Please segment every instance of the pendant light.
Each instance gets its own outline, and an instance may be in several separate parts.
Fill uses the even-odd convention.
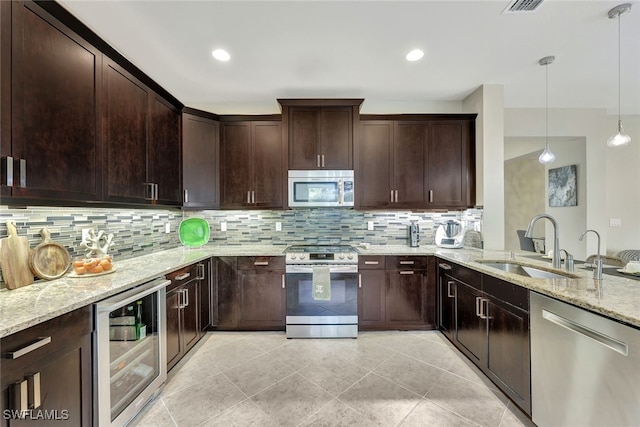
[[[548,135],[548,113],[549,109],[548,104],[548,65],[555,61],[555,56],[548,56],[539,60],[539,64],[545,66],[545,79],[546,83],[545,90],[546,95],[545,102],[545,138],[546,142],[544,151],[540,154],[539,158],[539,162],[543,164],[549,164],[555,161],[555,156],[551,151],[549,146]]]
[[[621,118],[621,104],[620,100],[621,96],[621,92],[620,88],[621,82],[621,57],[620,50],[621,52],[620,44],[621,46],[620,37],[620,16],[631,11],[631,3],[625,3],[615,7],[608,12],[608,17],[611,19],[618,17],[618,123],[617,132],[610,137],[607,141],[607,145],[611,147],[620,147],[628,145],[631,141],[631,137],[623,131]]]

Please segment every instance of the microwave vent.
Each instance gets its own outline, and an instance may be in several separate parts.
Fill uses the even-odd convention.
[[[536,10],[544,0],[513,0],[508,4],[503,13],[511,13],[532,12]]]

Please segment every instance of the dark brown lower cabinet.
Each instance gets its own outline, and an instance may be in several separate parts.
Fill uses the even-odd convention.
[[[214,327],[219,330],[236,330],[238,321],[237,316],[237,257],[215,257],[214,262],[215,277],[214,284],[214,297],[215,303]]]
[[[238,329],[259,330],[284,330],[286,325],[286,301],[285,282],[284,259],[280,257],[240,257],[238,263],[238,306],[239,310]]]
[[[439,329],[449,338],[453,344],[486,374],[493,382],[527,414],[531,415],[531,385],[529,331],[529,290],[513,284],[466,268],[450,262],[443,261],[439,263],[440,273],[439,296]]]
[[[370,270],[359,270],[358,316],[359,330],[373,329],[386,326],[386,313],[385,290],[386,275],[384,269],[374,269]]]
[[[170,370],[195,344],[202,337],[199,318],[200,306],[199,302],[200,282],[197,263],[167,275],[167,279],[171,280],[171,284],[167,288],[166,302],[167,318],[166,328],[167,332],[167,369]]]
[[[387,277],[386,300],[386,321],[389,326],[397,326],[401,328],[405,328],[409,325],[424,325],[426,321],[426,274],[424,271],[408,270],[400,270],[398,271],[387,271]]]
[[[199,318],[200,324],[200,330],[203,334],[208,328],[212,326],[214,322],[214,308],[215,304],[213,292],[213,264],[212,259],[207,259],[198,263],[198,271],[200,282],[199,294],[200,308],[200,314]]]
[[[87,306],[4,338],[0,341],[3,357],[1,368],[1,383],[2,415],[0,419],[0,426],[48,426],[55,425],[74,426],[93,426],[92,399],[92,343],[93,325],[92,306]],[[39,402],[39,406],[22,413],[22,420],[19,415],[21,397],[29,406]],[[36,343],[42,344],[20,355],[20,351]],[[39,387],[33,387],[39,383]]]

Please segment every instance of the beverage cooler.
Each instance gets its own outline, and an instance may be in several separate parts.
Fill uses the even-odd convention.
[[[166,286],[171,283],[163,278],[154,280],[95,304],[96,325],[95,352],[97,379],[96,393],[98,406],[98,426],[122,426],[127,424],[155,395],[159,388],[166,380],[166,324]]]

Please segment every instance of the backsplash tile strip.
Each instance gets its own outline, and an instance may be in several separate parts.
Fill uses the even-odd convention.
[[[0,238],[7,237],[6,220],[16,221],[19,235],[27,237],[32,248],[41,242],[40,230],[47,226],[54,240],[67,248],[73,258],[83,256],[84,252],[80,247],[82,229],[89,228],[114,234],[114,247],[110,250],[115,262],[161,250],[170,249],[181,245],[177,232],[181,219],[191,217],[202,217],[208,221],[211,229],[210,244],[221,245],[264,244],[286,246],[294,244],[353,244],[365,242],[375,245],[406,245],[407,227],[413,219],[419,224],[422,244],[433,244],[437,226],[442,222],[451,219],[462,220],[466,230],[482,231],[482,209],[471,209],[460,212],[358,211],[350,209],[330,208],[298,209],[283,211],[268,210],[244,211],[211,210],[201,211],[114,209],[110,208],[74,208],[30,207],[19,209],[0,206]],[[227,232],[222,232],[219,226],[222,221],[227,223]],[[367,221],[374,221],[374,231],[367,230]],[[275,222],[281,222],[282,231],[275,231]],[[165,223],[170,225],[170,233],[165,233]],[[4,286],[0,274],[0,287]]]

